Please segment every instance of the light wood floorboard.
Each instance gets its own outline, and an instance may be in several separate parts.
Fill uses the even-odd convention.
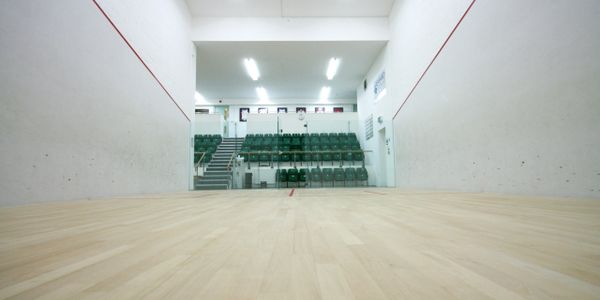
[[[585,199],[560,199],[386,189],[328,189],[296,190],[291,198],[287,190],[197,192],[168,195],[127,197],[92,201],[75,201],[0,208],[0,299],[370,299],[600,299],[600,201]]]

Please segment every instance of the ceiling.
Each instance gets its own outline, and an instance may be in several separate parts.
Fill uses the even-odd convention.
[[[266,88],[271,100],[286,99],[318,99],[321,88],[326,85],[331,87],[331,99],[355,99],[357,88],[385,45],[385,41],[367,41],[363,42],[197,42],[197,90],[208,100],[225,99],[257,99],[256,87],[261,86]],[[243,58],[255,58],[261,74],[259,81],[253,81],[248,75],[243,64]],[[341,63],[336,77],[329,82],[325,74],[330,57],[341,57]]]
[[[198,17],[387,17],[395,0],[186,0],[189,8],[193,16]]]

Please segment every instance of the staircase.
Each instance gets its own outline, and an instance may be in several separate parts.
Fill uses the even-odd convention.
[[[208,164],[203,176],[196,180],[195,185],[195,190],[222,190],[230,188],[232,176],[231,171],[227,170],[227,166],[232,156],[236,150],[239,152],[244,141],[244,138],[224,138],[214,154],[212,159]]]

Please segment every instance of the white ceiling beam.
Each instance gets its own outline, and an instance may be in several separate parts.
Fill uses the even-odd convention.
[[[389,35],[388,17],[368,17],[366,18],[194,18],[192,22],[192,38],[193,42],[240,41],[389,41]]]

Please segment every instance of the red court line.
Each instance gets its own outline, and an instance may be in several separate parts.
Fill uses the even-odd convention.
[[[290,197],[292,197],[295,191],[295,188],[294,188],[290,191],[289,196]]]
[[[431,67],[445,47],[455,32],[467,15],[477,0],[472,0],[472,1],[458,22],[448,36],[442,45],[429,64],[418,80],[413,87],[403,102],[394,115],[393,120],[396,118],[400,111],[409,99],[415,90]]]
[[[98,3],[96,0],[92,0],[92,1],[104,16],[127,45],[138,59],[144,66],[164,91],[171,100],[177,107],[179,110],[190,123],[191,121],[190,119],[181,107],[175,100],[162,83],[148,66],[131,44],[126,38],[107,14]]]

